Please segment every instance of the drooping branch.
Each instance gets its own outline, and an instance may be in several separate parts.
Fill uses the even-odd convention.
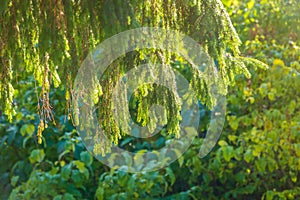
[[[32,73],[40,88],[39,97],[47,101],[52,84],[55,88],[63,85],[65,89],[67,106],[71,104],[73,83],[81,64],[91,49],[106,39],[118,33],[129,29],[146,26],[177,30],[188,35],[201,44],[217,64],[219,80],[218,86],[221,94],[227,94],[227,86],[234,83],[234,76],[238,74],[249,75],[245,65],[252,61],[240,57],[239,47],[241,43],[227,13],[220,0],[197,0],[193,1],[177,0],[152,0],[148,1],[140,0],[114,0],[110,1],[104,0],[99,1],[81,0],[64,1],[60,0],[30,0],[26,1],[20,0],[6,1],[0,12],[0,45],[1,49],[0,56],[0,96],[1,108],[11,121],[14,114],[13,103],[13,86],[15,82],[13,78],[18,73]],[[157,56],[157,51],[150,51],[150,58],[142,58],[146,50],[137,50],[137,52],[117,63],[115,68],[104,82],[97,79],[93,80],[95,85],[101,85],[97,91],[92,93],[97,97],[101,97],[106,106],[101,107],[102,122],[107,125],[107,133],[112,135],[112,140],[116,142],[120,139],[118,128],[111,119],[111,99],[109,95],[112,91],[112,82],[116,80],[125,72],[124,67],[129,62],[134,66],[148,59],[159,59],[166,62],[174,62],[174,56],[169,52],[161,52],[161,56]],[[191,68],[193,75],[190,81],[193,88],[197,92],[197,96],[206,104],[211,105],[213,100],[209,96],[206,82]],[[168,110],[176,116],[179,109],[175,103]],[[170,125],[170,130],[174,130],[179,118]],[[45,117],[40,116],[43,124],[47,123]],[[46,110],[51,108],[49,102],[45,102],[48,106]],[[263,65],[254,61],[255,65]],[[45,113],[45,110],[40,110],[40,113]],[[137,100],[140,94],[136,96]]]

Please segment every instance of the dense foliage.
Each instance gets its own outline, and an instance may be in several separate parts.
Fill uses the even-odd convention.
[[[89,35],[93,39],[97,31],[92,30],[90,35],[78,31],[64,37],[64,27],[58,31],[52,30],[57,39],[66,42],[60,43],[48,52],[49,44],[42,44],[43,39],[36,35],[48,30],[48,26],[55,21],[63,27],[62,16],[46,17],[45,12],[29,13],[35,10],[26,8],[39,5],[31,1],[13,1],[17,4],[3,3],[13,11],[20,6],[24,9],[1,19],[1,36],[0,44],[2,49],[1,54],[2,64],[8,62],[3,58],[12,57],[11,63],[1,70],[1,101],[7,101],[3,106],[4,113],[9,114],[14,104],[15,115],[11,120],[5,115],[0,116],[0,163],[0,179],[1,199],[170,199],[300,199],[300,158],[300,116],[299,112],[300,90],[300,37],[300,7],[298,1],[260,1],[248,0],[240,1],[222,0],[242,41],[241,55],[258,59],[270,65],[268,70],[255,69],[256,65],[249,65],[250,78],[243,75],[235,76],[235,85],[229,88],[227,97],[228,101],[225,127],[218,144],[209,155],[202,159],[197,156],[206,130],[206,124],[201,124],[199,137],[181,158],[165,169],[150,173],[131,174],[109,168],[96,160],[86,150],[69,117],[69,112],[63,99],[70,100],[68,84],[73,79],[61,78],[64,84],[59,83],[59,74],[68,77],[69,70],[59,67],[57,75],[55,66],[75,66],[73,57],[84,57],[84,46],[94,46],[97,42],[131,26],[121,26],[117,19],[124,19],[119,16],[108,17],[112,12],[120,13],[126,1],[117,1],[120,7],[111,7],[110,1],[105,1],[100,5],[90,5],[92,1],[84,1],[72,8],[82,11],[68,19],[69,26],[76,25],[78,30],[89,32],[89,28],[105,27],[105,30],[100,29],[98,41],[90,41],[89,45],[79,39],[84,35]],[[163,13],[166,25],[174,28],[178,20],[181,27],[191,28],[185,18],[199,16],[191,14],[196,7],[191,4],[182,4],[177,14],[186,13],[183,17],[175,19],[171,9]],[[134,147],[138,150],[145,149],[151,144],[158,148],[165,143],[167,138],[159,137],[152,141],[135,140],[131,138],[123,138],[119,144],[125,148]],[[42,105],[40,94],[44,94],[46,90],[48,100],[52,105],[50,117],[43,118],[43,113],[36,105]],[[136,15],[136,23],[147,23],[151,17],[151,4],[145,4],[145,15]],[[102,14],[97,17],[102,24],[87,15],[87,13]],[[65,5],[53,3],[57,14]],[[126,13],[135,11],[124,9],[124,16],[128,15],[134,25],[133,15]],[[85,6],[90,9],[102,9],[103,12],[80,10]],[[49,61],[49,70],[48,75],[43,74],[47,61]],[[224,38],[224,45],[239,46]],[[56,123],[46,123],[41,127],[41,119],[47,121],[52,120]],[[218,60],[220,55],[209,50],[210,54]],[[208,121],[208,110],[200,122]],[[40,1],[41,9],[49,9],[44,3]],[[41,18],[32,24],[25,20]],[[5,5],[0,11],[4,17]],[[43,127],[43,137],[38,136]],[[11,38],[4,44],[4,37]],[[181,72],[189,74],[184,67]],[[12,19],[13,24],[3,19]],[[50,73],[54,84],[50,84]],[[3,29],[12,31],[4,34]],[[49,87],[42,80],[48,80]],[[35,25],[40,28],[36,33]],[[14,67],[14,76],[10,73]],[[14,42],[17,37],[21,42]],[[27,16],[22,22],[22,16]]]
[[[259,66],[263,66],[263,64],[249,58],[241,57],[239,49],[241,42],[233,27],[229,17],[220,0],[172,1],[87,1],[27,1],[5,1],[1,10],[1,55],[0,59],[1,67],[0,97],[2,109],[10,121],[15,113],[13,104],[14,86],[18,80],[23,79],[23,73],[32,73],[39,89],[37,89],[37,95],[40,100],[38,110],[40,121],[38,135],[38,142],[42,143],[42,133],[49,121],[54,121],[49,96],[52,87],[58,87],[63,88],[65,92],[66,108],[75,115],[73,121],[75,125],[79,125],[78,112],[77,97],[73,89],[73,83],[80,65],[90,50],[105,39],[125,30],[135,28],[147,26],[178,30],[190,36],[201,45],[218,64],[218,77],[213,84],[218,84],[219,94],[226,94],[228,85],[234,83],[234,75],[243,74],[250,76],[245,64],[252,63]],[[171,52],[154,49],[137,49],[133,53],[115,61],[107,72],[107,78],[99,77],[91,77],[91,81],[95,88],[84,92],[85,96],[100,98],[98,106],[99,116],[98,120],[104,133],[99,133],[97,137],[107,137],[111,142],[103,145],[109,147],[112,141],[117,144],[120,138],[127,133],[124,129],[120,130],[118,125],[113,118],[112,85],[126,72],[144,62],[161,63],[165,65],[180,59]],[[202,79],[198,73],[194,72],[191,78],[191,85],[199,99],[209,106],[214,105],[214,100],[208,89],[213,79]],[[166,111],[173,115],[167,126],[168,133],[178,135],[179,130],[178,125],[180,118],[180,106],[178,102],[173,102]],[[142,106],[149,107],[149,103],[145,102],[146,105],[138,104],[138,122],[146,121],[147,115]],[[159,102],[168,101],[163,89],[157,88],[156,90],[159,95]],[[135,94],[136,99],[142,99],[143,92]],[[88,113],[86,118],[92,121],[92,116]],[[114,52],[115,46],[106,51]],[[72,100],[74,107],[69,106]],[[192,70],[192,65],[188,64]],[[154,86],[150,85],[148,89]]]

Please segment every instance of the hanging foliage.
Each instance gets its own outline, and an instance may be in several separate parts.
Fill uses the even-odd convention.
[[[267,67],[257,60],[241,57],[239,50],[241,43],[227,13],[220,0],[195,0],[191,1],[181,0],[105,0],[97,1],[83,0],[79,1],[75,0],[66,1],[58,0],[4,0],[1,6],[0,13],[0,99],[1,110],[7,115],[9,120],[13,120],[14,110],[13,102],[14,86],[22,73],[30,73],[34,76],[38,90],[39,105],[37,105],[40,121],[38,137],[41,143],[42,131],[46,126],[48,122],[54,120],[49,94],[52,87],[61,87],[65,89],[66,105],[70,115],[72,109],[74,115],[73,119],[74,125],[78,124],[78,110],[75,105],[71,110],[72,93],[73,83],[81,64],[91,49],[109,37],[126,30],[141,27],[158,27],[177,30],[191,37],[199,43],[216,62],[220,79],[218,84],[219,92],[223,94],[227,94],[227,87],[234,84],[234,75],[243,74],[249,79],[250,75],[246,67],[252,65],[262,67]],[[95,104],[98,104],[99,121],[103,128],[106,135],[116,144],[126,130],[121,131],[113,119],[112,110],[112,90],[116,81],[131,68],[128,66],[136,66],[148,60],[154,61],[158,60],[166,64],[174,62],[179,57],[169,52],[150,50],[137,50],[119,59],[113,63],[111,69],[106,72],[106,77],[99,81],[96,76],[90,83],[94,85],[95,91],[89,91]],[[180,107],[176,101],[176,97],[167,95],[165,89],[149,85],[141,88],[133,97],[141,103],[137,105],[137,123],[155,123],[147,120],[149,105],[154,102],[162,104],[173,101],[166,107],[167,115],[172,117],[168,124],[168,132],[177,134],[180,117]],[[209,95],[207,84],[190,65],[191,74],[190,83],[198,98],[209,107],[213,106],[213,100]],[[101,153],[107,152],[111,144],[99,144],[95,146],[96,152]],[[143,100],[147,93],[152,93],[153,99]],[[127,97],[120,95],[120,99]],[[86,118],[91,114],[86,113]],[[95,136],[100,137],[101,133]]]

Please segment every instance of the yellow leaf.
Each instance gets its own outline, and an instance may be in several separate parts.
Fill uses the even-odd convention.
[[[273,62],[273,66],[280,66],[284,67],[285,66],[284,62],[280,59],[275,59]]]

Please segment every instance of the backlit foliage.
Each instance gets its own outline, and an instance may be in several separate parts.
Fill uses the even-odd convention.
[[[42,130],[53,117],[50,96],[51,87],[61,87],[65,89],[66,107],[71,117],[72,111],[71,107],[73,82],[79,68],[89,51],[104,40],[120,32],[130,29],[144,26],[178,30],[183,33],[188,35],[201,44],[217,64],[219,81],[218,86],[220,93],[226,94],[228,85],[234,84],[234,76],[238,74],[245,74],[249,79],[250,75],[245,65],[252,64],[265,67],[261,62],[241,57],[239,49],[241,42],[231,22],[229,17],[220,0],[195,0],[191,1],[181,0],[133,0],[125,1],[121,0],[105,1],[75,0],[69,1],[53,0],[41,1],[6,0],[1,3],[0,16],[0,50],[0,97],[1,107],[9,120],[13,120],[14,110],[13,99],[14,91],[13,84],[17,84],[19,75],[23,73],[33,73],[36,82],[38,103],[37,107],[41,123],[39,129]],[[132,66],[136,66],[142,62],[153,60],[168,63],[176,61],[170,52],[160,52],[152,50],[137,50],[134,54],[125,57],[114,63],[107,77],[103,80],[94,79],[93,83],[98,89],[93,92],[95,99],[102,98],[99,107],[99,121],[104,131],[110,135],[111,141],[117,143],[121,137],[119,128],[112,118],[111,96],[113,83]],[[213,101],[207,89],[207,83],[192,71],[191,85],[199,98],[209,107],[213,107]],[[168,132],[177,134],[180,108],[174,101],[167,109],[174,116],[168,127]],[[138,110],[138,121],[143,121],[147,116],[145,109],[149,107],[145,101],[146,105],[140,104]],[[142,89],[141,93],[136,93],[136,99],[141,99],[144,92],[154,86],[150,86]],[[77,110],[76,105],[73,109],[74,116],[72,120],[77,124]],[[159,101],[163,102],[167,101],[167,96],[159,95]],[[157,94],[163,94],[165,92],[158,89]],[[42,138],[41,130],[38,137]],[[108,145],[104,144],[104,148]]]

